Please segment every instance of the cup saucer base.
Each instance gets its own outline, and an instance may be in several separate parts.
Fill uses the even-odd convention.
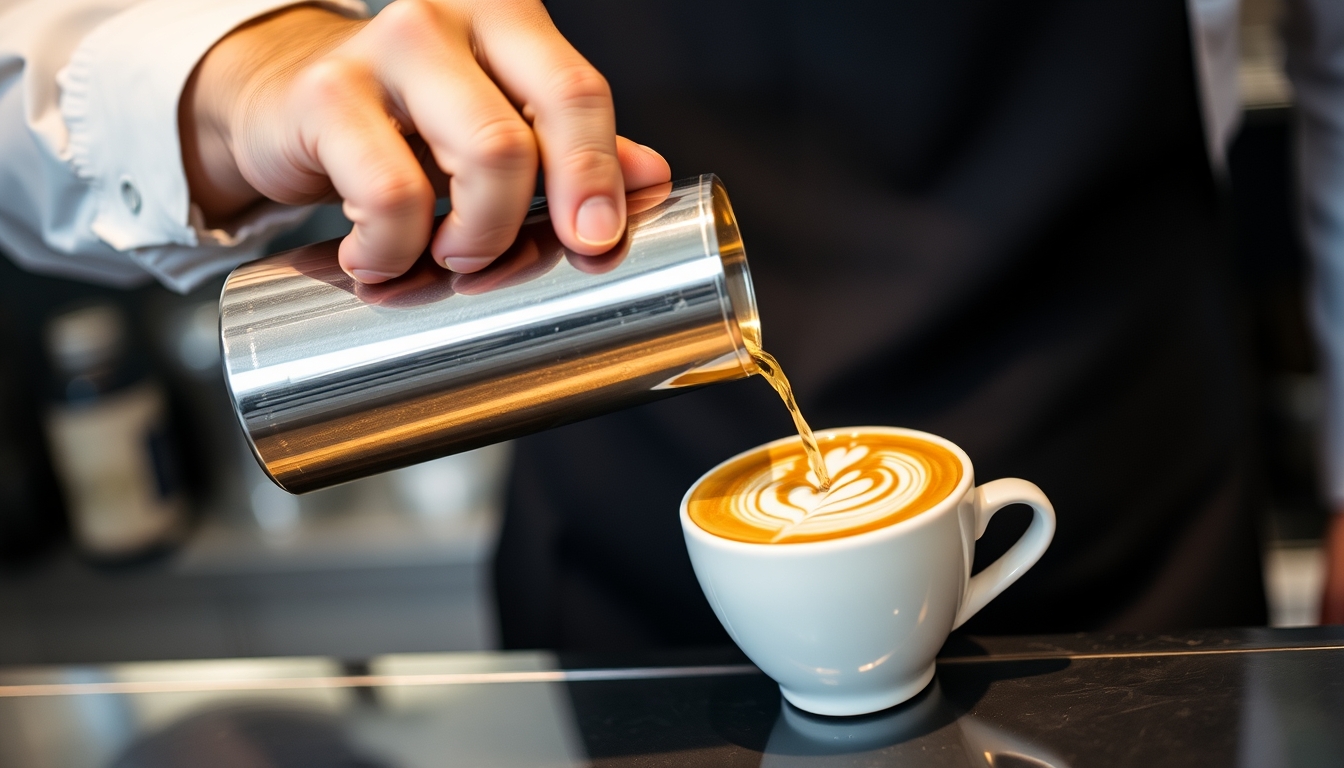
[[[855,716],[868,714],[890,708],[908,700],[924,689],[932,681],[937,664],[930,664],[928,668],[911,681],[879,692],[854,693],[836,689],[834,693],[810,694],[801,694],[780,685],[781,694],[789,702],[803,711],[826,716]]]

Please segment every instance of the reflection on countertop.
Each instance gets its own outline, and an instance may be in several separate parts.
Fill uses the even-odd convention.
[[[945,649],[934,684],[902,706],[860,718],[823,718],[802,713],[782,703],[776,687],[732,650],[575,658],[539,652],[396,655],[355,662],[315,659],[236,660],[0,670],[0,768],[40,766],[79,768],[237,768],[481,766],[767,766],[779,768],[870,766],[1044,767],[1237,765],[1258,767],[1337,765],[1344,749],[1344,628],[1302,630],[1236,630],[1155,636],[1093,634],[1029,638],[963,639]]]
[[[66,551],[24,570],[2,574],[0,587],[0,665],[283,655],[324,655],[358,658],[389,651],[481,650],[496,646],[493,601],[487,576],[501,518],[503,485],[510,447],[501,445],[450,457],[308,495],[293,497],[271,484],[249,455],[230,466],[246,476],[223,487],[245,490],[213,498],[181,547],[158,560],[109,569],[92,566]]]

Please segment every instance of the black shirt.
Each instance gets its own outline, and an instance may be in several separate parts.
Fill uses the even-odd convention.
[[[1144,630],[1263,623],[1265,615],[1248,466],[1251,438],[1245,349],[1229,278],[1219,194],[1204,144],[1185,5],[1181,0],[797,0],[553,0],[547,5],[562,32],[611,80],[622,134],[663,151],[678,177],[713,171],[724,178],[742,228],[757,292],[765,346],[781,360],[814,427],[878,424],[913,427],[946,436],[967,449],[980,480],[1016,475],[1038,483],[1057,506],[1058,532],[1043,561],[966,625],[969,632],[1048,632],[1106,628]],[[680,496],[699,475],[724,457],[792,431],[786,412],[764,381],[751,378],[520,440],[496,576],[505,645],[588,649],[727,642],[690,569],[676,515]],[[977,564],[990,562],[1025,528],[1026,515],[1003,514],[977,546]]]

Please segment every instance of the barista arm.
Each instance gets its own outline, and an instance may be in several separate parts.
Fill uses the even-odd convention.
[[[134,285],[155,277],[182,291],[259,253],[269,235],[300,220],[307,212],[279,205],[259,206],[228,229],[208,229],[191,202],[178,149],[177,100],[200,57],[232,29],[293,0],[0,0],[0,213],[0,249],[27,269],[117,285]],[[355,16],[365,11],[359,0],[331,0],[326,6]]]
[[[669,180],[670,168],[655,151],[616,137],[614,108],[607,81],[559,34],[539,0],[398,0],[370,20],[351,20],[318,8],[299,6],[257,21],[229,35],[206,56],[184,95],[180,114],[187,176],[207,219],[226,221],[266,199],[297,205],[339,198],[355,227],[339,247],[340,266],[363,283],[381,282],[405,272],[427,247],[438,263],[461,273],[481,270],[512,243],[532,201],[539,167],[544,171],[551,220],[561,242],[576,254],[597,255],[617,244],[625,229],[625,191]],[[436,232],[431,232],[435,197],[447,194],[454,208]]]
[[[539,0],[400,0],[371,22],[360,0],[194,0],[0,0],[0,190],[0,247],[24,268],[118,285],[133,285],[154,278],[183,292],[259,253],[270,236],[304,218],[309,203],[341,199],[356,228],[340,251],[344,268],[372,283],[404,271],[429,242],[433,198],[450,193],[455,210],[432,244],[435,257],[463,271],[477,270],[509,245],[533,195],[537,166],[543,166],[554,219],[562,241],[579,253],[602,252],[624,231],[624,190],[664,182],[671,173],[658,153],[617,137],[606,82],[556,31]]]

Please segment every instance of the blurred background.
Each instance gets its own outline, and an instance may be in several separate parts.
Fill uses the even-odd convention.
[[[1254,331],[1261,421],[1261,468],[1269,499],[1263,522],[1265,573],[1272,625],[1300,626],[1317,624],[1325,563],[1320,544],[1329,511],[1319,480],[1318,454],[1325,403],[1324,389],[1317,367],[1317,349],[1307,320],[1306,291],[1311,271],[1298,234],[1292,170],[1292,92],[1283,70],[1283,50],[1278,29],[1283,0],[1247,0],[1242,3],[1240,85],[1245,106],[1244,123],[1229,153],[1230,192],[1236,257],[1247,311]]]
[[[0,665],[252,656],[324,655],[352,659],[397,652],[489,649],[497,644],[488,578],[509,461],[509,446],[496,446],[296,498],[276,489],[258,468],[235,423],[219,367],[217,299],[222,279],[183,297],[156,286],[121,292],[27,274],[0,258]],[[1246,104],[1245,122],[1231,151],[1228,193],[1246,312],[1257,339],[1263,477],[1271,500],[1263,514],[1265,564],[1273,624],[1290,627],[1315,623],[1323,573],[1320,543],[1327,511],[1317,483],[1316,452],[1324,398],[1303,305],[1308,267],[1296,234],[1290,168],[1292,104],[1276,30],[1278,0],[1250,0],[1243,7],[1241,84]],[[272,245],[273,252],[342,235],[350,228],[337,207],[328,206]]]

